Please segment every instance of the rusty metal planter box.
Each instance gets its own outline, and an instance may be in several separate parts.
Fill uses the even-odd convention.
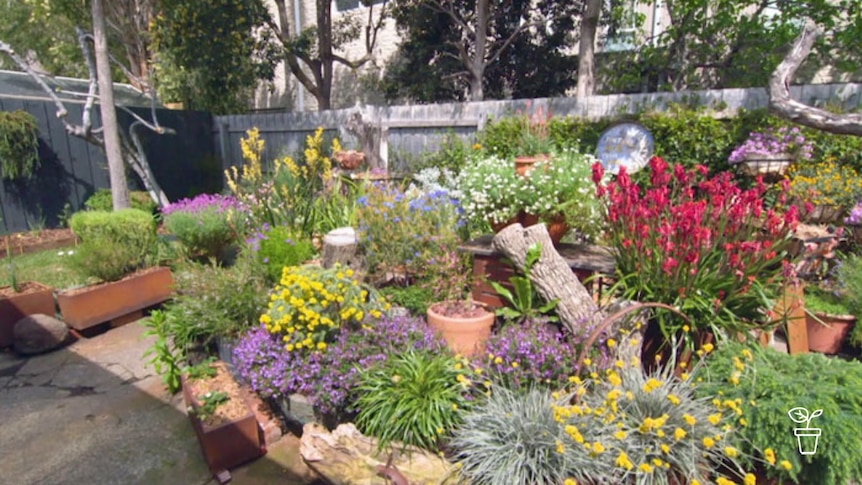
[[[169,268],[160,267],[143,270],[118,281],[57,293],[57,300],[63,319],[70,327],[80,331],[111,320],[121,317],[167,300],[171,295],[173,284],[172,276]]]
[[[54,317],[56,312],[53,289],[34,282],[23,283],[38,288],[34,291],[12,295],[7,297],[0,297],[0,348],[8,347],[12,345],[13,326],[23,317],[35,314],[44,314]]]

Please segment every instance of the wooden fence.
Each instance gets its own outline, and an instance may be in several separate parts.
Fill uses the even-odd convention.
[[[266,144],[264,158],[269,159],[287,154],[296,155],[303,150],[305,137],[321,126],[331,135],[338,135],[348,148],[357,147],[355,138],[344,129],[349,118],[359,112],[365,120],[371,120],[382,132],[381,156],[393,172],[405,171],[413,160],[425,153],[437,149],[449,133],[469,141],[488,119],[520,112],[534,112],[540,108],[556,116],[573,116],[594,119],[635,113],[648,108],[660,110],[672,102],[714,107],[718,116],[729,116],[741,108],[747,109],[764,108],[768,103],[767,91],[762,88],[593,96],[584,99],[568,98],[545,98],[541,99],[381,107],[370,106],[320,112],[243,114],[215,117],[214,135],[219,152],[226,166],[241,164],[240,140],[248,129],[257,126]],[[835,103],[850,109],[862,106],[862,83],[793,86],[790,90],[796,99],[812,104]]]
[[[106,157],[101,150],[79,138],[67,134],[61,120],[57,119],[55,106],[47,101],[0,97],[0,111],[23,110],[33,115],[38,123],[41,168],[29,182],[3,181],[0,185],[0,233],[25,231],[41,227],[52,228],[57,226],[67,204],[72,211],[80,209],[87,198],[98,189],[109,187]],[[143,134],[141,138],[156,177],[171,200],[203,192],[219,191],[222,186],[221,164],[215,152],[212,135],[212,116],[207,113],[184,111],[158,110],[160,123],[177,131],[176,135]],[[71,122],[80,122],[83,107],[79,104],[67,103]],[[133,120],[128,113],[118,109],[117,115],[122,130],[126,130]],[[136,176],[130,172],[128,177],[131,189],[138,187]],[[99,109],[93,110],[94,126],[100,126]],[[142,117],[148,117],[148,110],[133,108]]]

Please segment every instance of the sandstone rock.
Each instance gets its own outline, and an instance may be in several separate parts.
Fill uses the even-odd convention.
[[[27,355],[41,353],[56,349],[64,344],[69,336],[69,330],[65,323],[53,317],[42,314],[35,314],[23,318],[14,324],[13,333],[13,346],[18,353]]]

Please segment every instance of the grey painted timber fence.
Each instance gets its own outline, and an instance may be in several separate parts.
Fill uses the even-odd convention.
[[[301,153],[307,136],[320,126],[330,135],[338,135],[346,148],[358,148],[355,137],[347,132],[346,125],[351,116],[361,112],[363,120],[372,122],[382,131],[381,157],[393,172],[403,172],[412,159],[439,147],[448,135],[452,134],[469,141],[488,119],[521,112],[534,112],[540,109],[555,116],[569,116],[595,119],[632,114],[648,109],[662,110],[673,103],[714,107],[717,117],[730,116],[739,109],[765,108],[769,102],[765,88],[717,90],[593,96],[582,99],[570,98],[543,98],[528,100],[511,100],[400,106],[367,106],[322,112],[262,113],[216,116],[214,120],[214,134],[217,148],[225,166],[242,164],[240,140],[248,129],[257,127],[266,143],[264,159]],[[862,83],[800,85],[791,87],[793,98],[817,106],[827,102],[843,105],[846,110],[862,106]]]

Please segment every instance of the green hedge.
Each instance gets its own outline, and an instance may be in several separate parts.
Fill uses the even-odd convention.
[[[88,210],[97,211],[112,211],[113,207],[112,194],[110,189],[99,189],[88,198],[84,203]],[[129,194],[130,208],[137,209],[153,214],[157,206],[147,191],[130,191]]]
[[[70,220],[70,227],[75,235],[83,242],[125,244],[150,246],[155,242],[156,232],[156,224],[152,214],[136,209],[129,208],[116,211],[83,211],[73,214]]]
[[[655,153],[668,161],[689,166],[699,163],[706,165],[712,171],[719,171],[728,169],[727,159],[734,148],[744,142],[752,131],[760,131],[771,126],[792,125],[787,121],[771,116],[764,110],[740,111],[735,117],[718,119],[712,116],[712,112],[704,108],[693,109],[679,105],[671,105],[665,112],[645,111],[641,113],[592,121],[573,117],[554,117],[549,122],[548,130],[557,148],[576,147],[587,153],[594,153],[601,132],[613,123],[624,120],[638,121],[652,132],[655,142]],[[862,168],[862,137],[836,135],[808,128],[801,128],[804,136],[814,144],[813,160],[821,160],[833,156],[837,163],[850,165],[858,170]],[[517,156],[517,142],[526,126],[524,117],[511,116],[491,121],[477,135],[478,141],[486,151],[505,157]]]

